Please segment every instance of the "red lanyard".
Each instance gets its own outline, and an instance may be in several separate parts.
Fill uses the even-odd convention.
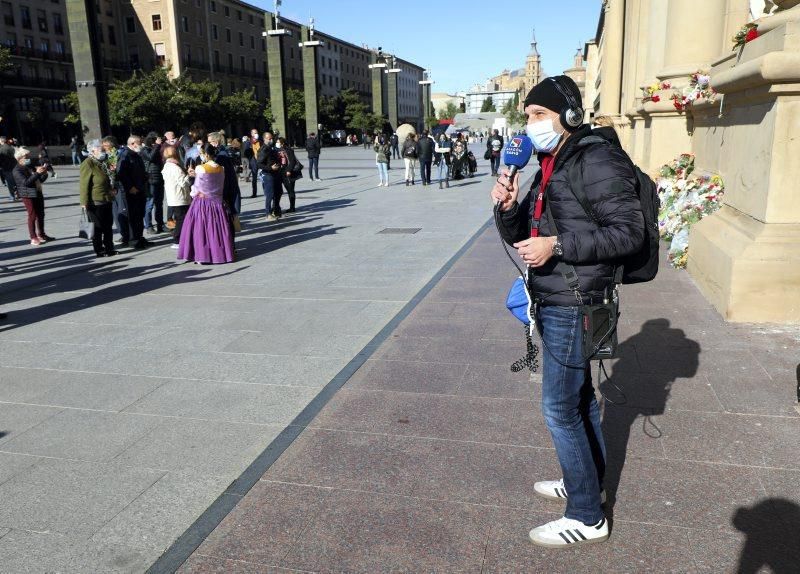
[[[541,161],[542,176],[538,195],[536,197],[530,235],[532,237],[539,237],[539,226],[543,211],[544,195],[548,184],[554,170],[555,158],[551,155],[544,155]]]

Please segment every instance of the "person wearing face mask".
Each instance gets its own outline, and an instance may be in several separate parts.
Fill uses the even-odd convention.
[[[602,506],[605,451],[598,407],[587,358],[583,356],[580,305],[602,303],[614,287],[616,265],[622,257],[639,251],[644,241],[644,220],[637,192],[633,165],[623,150],[596,137],[583,141],[593,134],[589,125],[583,125],[580,90],[568,76],[556,76],[534,86],[523,103],[528,120],[526,130],[538,154],[540,168],[526,197],[519,203],[519,174],[510,180],[506,169],[491,191],[491,198],[499,210],[498,228],[503,239],[515,248],[528,267],[528,288],[539,306],[536,318],[543,340],[542,410],[561,468],[562,478],[534,483],[534,492],[546,498],[567,502],[564,517],[530,530],[529,537],[537,545],[555,547],[605,541],[610,533]],[[583,188],[595,218],[586,213],[573,192],[570,175],[572,167],[581,171]],[[578,282],[568,273],[562,276],[560,262],[574,267]]]
[[[282,216],[280,209],[280,199],[282,192],[280,174],[280,162],[273,144],[273,134],[270,132],[264,132],[263,137],[263,144],[259,147],[257,163],[260,177],[265,198],[265,209],[267,213],[267,221],[274,221],[278,219]]]
[[[294,213],[296,210],[295,206],[296,200],[295,185],[298,175],[297,170],[299,163],[293,150],[287,144],[285,138],[279,137],[276,142],[275,146],[280,164],[280,179],[286,191],[289,198],[290,205],[288,213]]]
[[[86,145],[89,155],[87,159],[81,163],[79,184],[80,196],[80,204],[87,216],[95,225],[95,231],[92,240],[93,248],[97,257],[111,256],[116,255],[113,240],[113,210],[112,205],[115,195],[112,182],[111,169],[108,163],[108,156],[99,140],[92,140]]]
[[[144,249],[150,245],[143,236],[144,226],[144,218],[147,199],[147,191],[148,177],[144,162],[140,154],[142,147],[142,137],[133,135],[127,139],[127,146],[121,150],[117,165],[117,177],[123,189],[126,198],[131,237],[134,242],[134,249]]]
[[[54,239],[46,235],[44,229],[44,220],[45,212],[44,199],[42,191],[42,184],[47,178],[47,167],[40,165],[33,168],[29,150],[21,147],[16,149],[14,156],[18,164],[13,168],[12,175],[16,188],[16,194],[24,203],[27,214],[27,220],[31,245],[37,246]]]

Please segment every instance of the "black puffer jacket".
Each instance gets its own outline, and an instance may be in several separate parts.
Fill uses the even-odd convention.
[[[605,287],[613,286],[614,264],[619,258],[635,252],[642,246],[644,238],[644,221],[635,187],[636,181],[631,161],[622,149],[606,143],[593,143],[581,147],[580,140],[593,134],[588,125],[574,133],[559,153],[545,196],[556,222],[564,253],[561,260],[574,266],[579,277],[581,294],[585,303],[601,301]],[[559,258],[553,257],[542,267],[529,274],[531,291],[545,305],[576,306],[577,302],[560,273],[554,270]],[[538,194],[541,178],[541,170],[536,176],[530,192],[520,204],[501,214],[500,232],[504,240],[509,244],[529,238],[535,198]],[[571,191],[568,178],[568,167],[577,159],[581,162],[585,193],[600,221],[599,228],[586,214]],[[556,232],[544,210],[540,223],[540,236],[553,236]],[[574,157],[579,150],[581,158]]]

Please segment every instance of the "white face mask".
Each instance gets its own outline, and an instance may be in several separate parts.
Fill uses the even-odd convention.
[[[555,132],[552,120],[546,120],[526,125],[526,131],[528,136],[532,141],[534,147],[537,152],[546,153],[551,153],[556,149],[563,134]]]
[[[282,144],[280,142],[276,142],[274,146],[276,149],[280,149],[282,148]]]

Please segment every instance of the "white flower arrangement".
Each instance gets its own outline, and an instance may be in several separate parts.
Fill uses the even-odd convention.
[[[684,268],[687,264],[689,229],[693,224],[719,209],[724,192],[724,183],[718,175],[706,176],[691,176],[694,169],[694,154],[682,154],[677,159],[661,168],[657,185],[661,207],[658,222],[661,237],[670,242],[669,259],[674,268]]]

